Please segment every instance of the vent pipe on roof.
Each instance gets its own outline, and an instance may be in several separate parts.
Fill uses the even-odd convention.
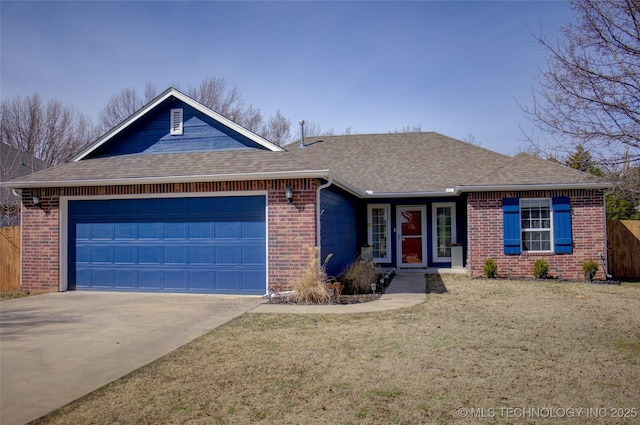
[[[299,123],[301,127],[301,136],[300,147],[303,148],[306,146],[305,143],[305,139],[304,126],[305,122],[304,120],[300,120]]]

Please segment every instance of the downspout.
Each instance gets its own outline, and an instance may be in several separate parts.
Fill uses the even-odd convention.
[[[612,278],[612,276],[609,272],[609,261],[608,263],[609,255],[608,239],[607,218],[607,213],[606,196],[614,193],[614,190],[609,190],[603,194],[604,216],[604,227],[605,233],[604,237],[605,247],[604,259],[605,263],[605,280],[608,280]]]
[[[332,178],[329,176],[326,183],[321,185],[317,187],[316,192],[316,242],[318,249],[318,263],[319,267],[322,263],[321,244],[321,216],[323,212],[320,210],[321,206],[320,197],[320,191],[332,185]]]

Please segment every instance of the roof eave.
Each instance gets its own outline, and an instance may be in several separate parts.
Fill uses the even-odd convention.
[[[363,197],[368,199],[377,198],[417,198],[442,197],[446,197],[457,196],[461,193],[455,191],[452,187],[452,189],[444,191],[414,192],[381,192],[365,191]]]
[[[62,180],[56,181],[20,181],[0,183],[0,187],[4,187],[16,189],[27,189],[53,187],[82,187],[151,184],[182,183],[189,183],[227,181],[263,180],[280,179],[319,178],[328,179],[330,175],[329,170],[301,170],[299,171],[267,172],[253,173],[235,173],[204,175],[162,176],[127,178],[85,179]]]
[[[81,160],[124,130],[170,97],[175,97],[185,103],[204,114],[226,126],[264,147],[272,151],[284,151],[284,149],[267,140],[210,109],[173,88],[169,88],[145,106],[126,119],[108,132],[72,159],[73,162]]]
[[[580,189],[606,189],[614,186],[610,183],[604,182],[585,182],[581,183],[554,183],[532,184],[516,184],[494,185],[466,185],[456,186],[454,190],[458,193],[467,192],[511,191],[542,190],[557,190]]]

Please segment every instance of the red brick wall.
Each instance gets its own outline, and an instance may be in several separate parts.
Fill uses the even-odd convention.
[[[23,204],[21,220],[21,288],[34,293],[59,291],[59,207],[58,198],[50,195],[41,196],[41,207],[36,207],[33,203],[30,193],[26,189],[23,193]]]
[[[584,279],[582,271],[582,262],[589,260],[599,261],[599,255],[605,253],[605,214],[602,191],[593,190],[563,190],[557,191],[501,192],[470,193],[467,200],[468,224],[468,246],[469,272],[472,277],[482,277],[485,260],[490,257],[497,261],[499,277],[533,277],[533,267],[536,259],[542,258],[550,264],[550,276],[558,278],[560,273],[563,279]],[[503,245],[502,199],[507,197],[530,198],[550,198],[554,196],[570,196],[573,249],[572,254],[537,254],[505,255]],[[604,279],[604,271],[599,270],[596,279]]]
[[[267,191],[268,219],[268,283],[270,287],[277,285],[285,288],[289,287],[290,279],[306,269],[309,249],[316,245],[316,189],[319,181],[313,179],[294,179],[290,180],[269,180],[238,182],[213,182],[67,188],[51,188],[28,190],[23,190],[22,235],[22,270],[21,285],[23,289],[35,292],[50,292],[59,290],[59,263],[60,259],[59,244],[59,196],[72,196],[150,194],[249,191]],[[284,190],[287,185],[292,187],[294,194],[293,203],[288,203],[284,196]],[[35,207],[31,200],[34,195],[41,196],[42,208]]]
[[[269,214],[268,220],[269,236],[268,246],[269,258],[269,287],[277,286],[278,290],[291,290],[290,282],[291,278],[305,272],[309,259],[309,249],[316,245],[316,195],[317,181],[300,181],[282,181],[279,186],[280,190],[270,191],[268,196]],[[293,203],[288,203],[283,194],[285,188],[288,183],[292,187],[294,194]]]

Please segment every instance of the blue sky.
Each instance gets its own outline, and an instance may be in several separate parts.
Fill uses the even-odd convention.
[[[301,119],[314,122],[324,130],[332,128],[339,132],[350,126],[352,133],[373,133],[400,130],[406,126],[420,125],[423,131],[435,131],[463,140],[471,135],[484,147],[511,155],[528,147],[520,127],[528,132],[532,127],[515,101],[528,105],[536,76],[545,63],[545,55],[530,34],[541,30],[553,40],[559,28],[573,17],[565,1],[445,2],[218,2],[212,1],[80,2],[76,1],[16,2],[0,1],[1,22],[0,87],[2,99],[35,93],[70,105],[95,118],[111,96],[130,86],[142,90],[149,81],[161,91],[172,85],[194,86],[207,76],[221,77],[239,89],[246,103],[259,107],[266,116],[279,110],[294,123]]]

